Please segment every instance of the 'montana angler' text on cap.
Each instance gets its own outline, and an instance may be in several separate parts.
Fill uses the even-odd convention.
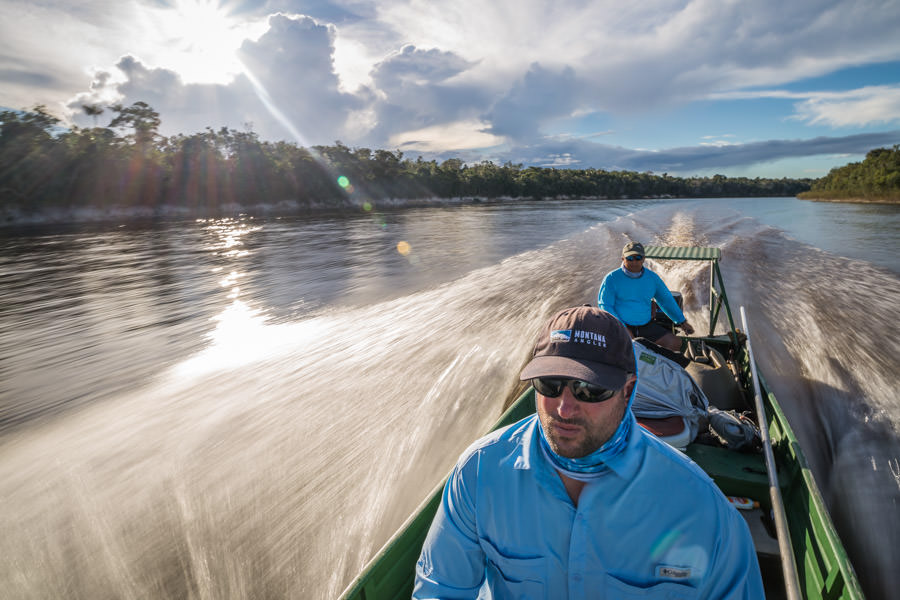
[[[525,380],[540,377],[560,377],[577,379],[610,389],[618,389],[624,386],[628,374],[635,372],[634,353],[631,338],[624,326],[611,314],[592,306],[585,305],[563,310],[554,315],[543,329],[534,347],[533,357],[520,374],[520,379]]]

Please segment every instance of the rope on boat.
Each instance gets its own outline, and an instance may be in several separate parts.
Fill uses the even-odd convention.
[[[776,528],[786,591],[788,600],[801,600],[799,580],[787,522],[786,514],[777,479],[777,471],[762,398],[760,384],[750,338],[750,334],[745,309],[741,305],[740,310],[744,330],[755,394],[755,403],[767,470],[770,496]]]

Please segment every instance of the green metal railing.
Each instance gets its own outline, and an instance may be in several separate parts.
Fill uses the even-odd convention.
[[[709,306],[709,323],[708,336],[713,336],[722,308],[724,307],[728,323],[728,333],[736,349],[739,345],[734,320],[730,308],[725,290],[724,281],[718,264],[721,259],[721,250],[713,247],[681,247],[659,246],[645,246],[645,257],[658,260],[679,260],[710,261]]]

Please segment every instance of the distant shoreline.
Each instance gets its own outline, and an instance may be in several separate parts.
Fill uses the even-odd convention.
[[[0,206],[0,230],[7,228],[55,225],[74,225],[201,220],[212,220],[234,218],[265,218],[324,217],[332,215],[365,214],[375,212],[434,207],[454,207],[470,205],[519,202],[525,199],[508,197],[488,198],[472,197],[408,199],[384,198],[376,204],[365,201],[356,201],[344,199],[317,203],[303,203],[291,200],[247,205],[236,203],[224,203],[216,206],[196,207],[170,205],[148,206],[134,206],[112,205],[101,207],[50,207],[22,209],[18,207]]]
[[[113,205],[101,207],[31,207],[27,209],[11,206],[0,206],[0,230],[21,227],[60,225],[119,224],[146,222],[225,219],[230,218],[313,218],[334,215],[364,214],[420,208],[447,208],[465,206],[529,202],[535,198],[503,196],[499,197],[461,196],[449,198],[434,197],[413,199],[397,198],[384,198],[376,202],[344,199],[318,203],[303,203],[291,200],[250,205],[227,203],[212,207],[194,207],[167,205],[151,206],[130,206]],[[647,196],[639,198],[610,198],[599,196],[561,196],[541,200],[586,200],[609,201],[638,199],[675,200],[683,198],[669,195]]]
[[[900,198],[862,198],[858,197],[838,198],[820,198],[804,197],[798,194],[797,199],[819,202],[842,203],[884,204],[900,204]]]

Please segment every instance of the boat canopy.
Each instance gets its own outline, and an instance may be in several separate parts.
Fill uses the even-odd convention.
[[[645,246],[645,257],[655,259],[692,260],[698,260],[717,261],[721,259],[721,249],[713,247],[687,247],[665,246]]]

